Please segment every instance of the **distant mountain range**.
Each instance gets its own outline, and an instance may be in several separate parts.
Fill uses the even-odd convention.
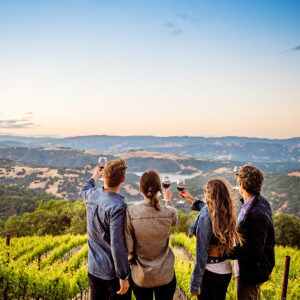
[[[141,150],[159,152],[204,159],[217,160],[229,160],[245,162],[300,162],[300,137],[288,139],[275,139],[236,137],[168,137],[142,136],[108,136],[104,135],[90,136],[79,136],[64,138],[40,138],[0,135],[0,147],[26,147],[41,148],[57,146],[60,147],[66,147],[81,150],[93,150],[110,153],[118,153],[131,150]]]
[[[128,165],[128,171],[133,172],[143,172],[148,169],[155,169],[162,173],[185,174],[185,175],[192,174],[196,176],[200,173],[212,171],[224,167],[229,168],[233,170],[234,166],[241,166],[245,162],[218,160],[211,160],[187,157],[157,152],[152,152],[137,150],[133,150],[120,153],[106,153],[88,150],[77,150],[69,148],[64,148],[53,146],[46,148],[12,147],[0,147],[0,158],[32,164],[37,166],[61,168],[67,167],[72,168],[82,168],[88,165],[96,165],[98,161],[98,156],[106,156],[108,160],[115,159],[119,157],[125,158]],[[260,162],[254,163],[266,173],[286,173],[300,169],[300,162],[296,161],[292,162]]]

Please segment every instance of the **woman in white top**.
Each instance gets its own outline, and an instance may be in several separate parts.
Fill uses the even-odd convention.
[[[242,245],[242,239],[237,230],[237,221],[234,212],[234,205],[228,187],[229,183],[219,177],[209,180],[204,190],[205,197],[204,202],[197,200],[186,191],[180,192],[180,196],[185,198],[193,203],[193,210],[200,211],[196,221],[190,226],[190,233],[195,235],[197,244],[196,251],[196,262],[191,280],[191,291],[192,295],[197,295],[198,299],[221,300],[225,300],[226,292],[231,279],[232,271],[231,261],[227,258],[236,243]],[[218,247],[219,251],[219,257],[209,257],[209,249],[213,246]]]

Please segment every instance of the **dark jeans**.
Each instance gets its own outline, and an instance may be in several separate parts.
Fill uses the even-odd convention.
[[[231,279],[232,274],[218,274],[205,270],[205,271],[202,282],[200,295],[198,297],[199,300],[209,299],[210,300],[225,300],[227,289]]]
[[[257,284],[246,286],[241,283],[239,279],[239,277],[237,277],[236,280],[236,286],[237,296],[237,300],[260,300],[261,286],[261,284]]]
[[[107,299],[114,300],[130,300],[131,298],[131,288],[129,288],[128,292],[123,295],[119,295],[115,293],[120,290],[119,280],[120,279],[116,278],[112,280],[104,280],[94,276],[90,273],[88,274],[89,278],[90,294],[90,299],[93,300],[109,300]]]
[[[172,300],[176,289],[176,278],[174,274],[174,277],[171,282],[165,285],[151,288],[146,288],[140,287],[133,282],[132,283],[132,287],[136,300],[153,300],[153,291],[155,296],[155,300]]]

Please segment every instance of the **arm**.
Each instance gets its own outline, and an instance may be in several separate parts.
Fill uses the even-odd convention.
[[[131,221],[130,215],[128,211],[128,209],[126,213],[125,226],[125,239],[128,256],[128,260],[130,264],[133,263],[134,255],[134,238],[133,240],[134,232],[133,227]]]
[[[90,196],[95,189],[95,182],[100,178],[101,178],[103,171],[99,169],[101,168],[98,166],[97,166],[94,171],[93,176],[86,182],[81,191],[80,195],[82,199],[86,202],[90,197]]]
[[[186,190],[180,192],[179,195],[182,198],[184,198],[190,202],[192,202],[193,203],[192,208],[192,210],[199,211],[204,207],[205,203],[199,199],[195,198]]]
[[[196,232],[196,263],[192,274],[190,291],[194,294],[199,294],[200,288],[205,270],[206,265],[207,263],[209,247],[212,236],[212,226],[210,218],[207,211],[203,211],[205,212],[199,216]]]
[[[82,189],[80,195],[82,199],[86,202],[90,197],[90,196],[95,189],[95,180],[92,178],[90,178],[85,184]]]
[[[124,221],[126,213],[126,206],[121,206],[111,213],[110,220],[110,229],[111,245],[111,249],[115,267],[116,274],[119,279],[123,280],[127,280],[129,275],[129,267],[128,263],[127,252],[125,244],[124,229]]]
[[[268,222],[266,216],[262,214],[259,214],[249,221],[249,225],[247,235],[247,239],[242,246],[235,246],[233,252],[229,255],[230,259],[237,259],[242,256],[247,256],[249,260],[257,261],[257,259],[263,255],[263,251],[267,235]]]
[[[165,189],[163,193],[164,195],[165,203],[165,207],[171,207],[172,209],[172,217],[171,215],[172,221],[171,226],[174,227],[178,222],[178,214],[176,208],[174,208],[173,203],[171,201],[172,193],[169,189]]]

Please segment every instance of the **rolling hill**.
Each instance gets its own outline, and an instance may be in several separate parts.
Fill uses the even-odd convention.
[[[145,136],[109,136],[105,135],[85,136],[79,136],[63,138],[38,138],[14,136],[0,135],[0,146],[5,147],[27,147],[42,148],[55,146],[72,148],[80,150],[93,150],[110,153],[117,153],[132,150],[142,150],[154,152],[167,153],[178,155],[204,159],[223,160],[232,160],[246,162],[250,161],[255,162],[300,162],[300,138],[282,139],[249,138],[245,137],[167,137]]]

